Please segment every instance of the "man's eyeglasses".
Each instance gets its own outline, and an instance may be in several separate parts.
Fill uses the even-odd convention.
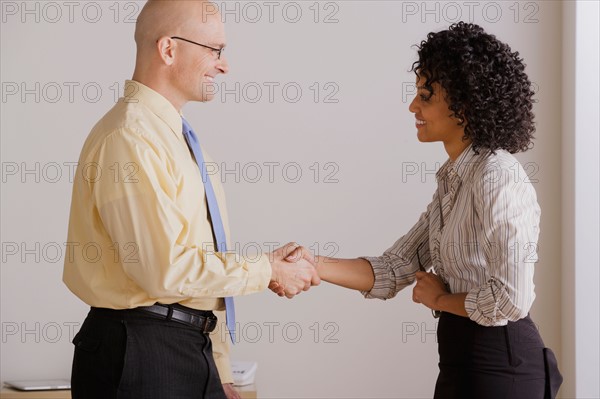
[[[181,40],[190,43],[206,48],[207,48],[217,53],[217,59],[221,59],[221,53],[223,52],[224,48],[216,48],[205,45],[180,37],[174,36],[175,37],[171,37],[171,39]]]

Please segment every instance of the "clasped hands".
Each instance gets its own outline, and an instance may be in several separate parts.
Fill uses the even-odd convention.
[[[320,279],[316,267],[316,262],[313,256],[307,249],[292,242],[268,254],[272,269],[272,274],[269,288],[275,293],[280,296],[285,296],[291,298],[299,294],[303,291],[307,291],[312,286],[320,285]]]

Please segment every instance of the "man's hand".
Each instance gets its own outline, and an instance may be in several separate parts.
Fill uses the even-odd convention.
[[[227,399],[241,399],[241,397],[238,392],[234,389],[233,384],[229,383],[227,384],[222,384],[225,394]]]
[[[290,298],[304,291],[306,291],[312,286],[320,284],[320,279],[315,268],[315,261],[313,257],[307,249],[295,243],[289,243],[269,254],[269,258],[272,266],[272,273],[271,282],[269,288],[280,296],[285,296]]]

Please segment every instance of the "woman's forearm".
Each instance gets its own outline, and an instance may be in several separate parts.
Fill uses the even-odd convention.
[[[448,293],[438,297],[436,302],[435,309],[438,310],[448,312],[457,315],[465,317],[469,316],[465,308],[465,300],[468,293],[462,293],[452,294]]]
[[[315,258],[317,265],[317,270],[320,278],[325,281],[347,288],[363,291],[370,291],[374,283],[374,273],[371,265],[367,260],[358,258],[356,259],[343,259],[318,256]]]

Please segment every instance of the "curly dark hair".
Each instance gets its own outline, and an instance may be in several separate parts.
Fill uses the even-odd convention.
[[[532,85],[525,71],[525,65],[517,52],[512,52],[508,45],[500,41],[493,35],[487,33],[478,25],[460,22],[450,25],[448,30],[430,33],[418,46],[418,61],[414,62],[411,69],[417,76],[425,79],[423,87],[433,95],[432,83],[439,83],[446,93],[445,97],[453,117],[458,118],[460,127],[464,125],[465,139],[471,139],[474,150],[485,149],[492,151],[502,149],[514,153],[527,150],[533,146],[532,141],[535,130],[532,108],[534,102]]]

